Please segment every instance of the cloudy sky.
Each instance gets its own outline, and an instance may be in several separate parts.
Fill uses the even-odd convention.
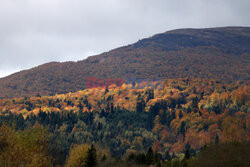
[[[89,56],[101,53],[112,49],[121,46],[136,42],[140,39],[151,36],[157,33],[164,32],[168,30],[180,28],[197,28],[227,26],[250,26],[250,0],[0,0],[0,78],[14,72],[33,67],[51,61],[76,61],[84,59]]]

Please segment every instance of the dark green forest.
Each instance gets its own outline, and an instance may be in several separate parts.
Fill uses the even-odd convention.
[[[249,151],[250,147],[249,143],[230,142],[228,143],[220,143],[220,139],[216,136],[215,141],[196,150],[192,149],[189,144],[186,144],[185,149],[182,153],[176,154],[174,153],[170,154],[169,149],[162,153],[152,149],[153,139],[144,137],[142,141],[134,142],[132,146],[126,145],[120,141],[125,138],[132,141],[138,136],[142,136],[146,133],[150,133],[152,126],[149,121],[153,115],[146,112],[132,112],[120,110],[114,110],[114,112],[108,113],[104,112],[98,113],[85,113],[77,114],[70,112],[62,114],[53,112],[48,114],[41,112],[36,116],[34,115],[27,117],[25,121],[22,115],[14,115],[10,113],[9,115],[0,117],[1,126],[0,133],[0,166],[7,166],[74,166],[131,166],[148,166],[150,165],[172,167],[187,166],[205,166],[209,167],[214,166],[247,166],[249,163]],[[185,133],[181,127],[178,133]],[[174,117],[170,117],[165,121],[171,121]],[[121,133],[121,129],[126,129],[126,133]],[[117,139],[116,135],[120,136],[121,139]],[[127,136],[130,132],[131,136]],[[102,122],[106,120],[107,123]],[[129,148],[133,148],[128,151]]]

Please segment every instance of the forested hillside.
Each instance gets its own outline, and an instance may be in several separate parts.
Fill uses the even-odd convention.
[[[20,148],[25,147],[25,136],[29,135],[33,136],[30,141],[34,144],[25,149],[28,157],[32,147],[42,150],[39,156],[44,158],[44,164],[50,165],[76,163],[82,156],[78,154],[82,149],[84,154],[90,153],[97,150],[97,160],[100,166],[117,166],[128,163],[142,165],[158,164],[167,166],[172,163],[204,164],[206,157],[211,155],[211,151],[226,154],[235,148],[242,151],[234,154],[241,156],[245,151],[245,157],[240,157],[241,161],[235,160],[236,164],[246,165],[246,159],[250,157],[246,150],[249,145],[245,146],[241,144],[231,145],[224,144],[233,142],[248,143],[250,137],[249,116],[250,99],[249,82],[236,82],[231,84],[211,79],[183,79],[168,79],[148,84],[146,83],[124,84],[120,87],[112,85],[107,88],[103,87],[82,90],[74,93],[60,94],[53,96],[42,96],[6,99],[0,100],[0,122],[1,126],[0,145],[2,150],[8,151],[8,145],[14,144],[8,138],[14,138]],[[36,136],[45,136],[36,142],[43,143],[42,148],[35,146]],[[37,163],[38,159],[27,159],[27,163]],[[210,163],[216,162],[218,158],[215,154]],[[220,144],[220,147],[213,147],[205,148],[214,144]],[[3,154],[0,150],[0,162],[7,162],[1,158]],[[18,150],[12,156],[19,155]],[[8,125],[14,129],[7,129]],[[41,132],[35,129],[42,128]],[[237,159],[236,155],[231,160]],[[198,153],[204,150],[203,154]],[[197,155],[201,156],[196,160]]]
[[[149,38],[140,40],[133,44],[116,49],[110,51],[99,55],[90,57],[84,60],[77,62],[70,62],[60,63],[54,62],[46,64],[24,71],[19,72],[7,77],[0,79],[0,98],[22,97],[25,96],[29,97],[37,94],[44,95],[50,95],[58,93],[65,93],[78,91],[86,88],[86,77],[95,77],[103,79],[112,78],[121,78],[125,80],[129,78],[146,79],[164,79],[166,78],[173,79],[186,77],[191,78],[213,78],[228,82],[243,80],[249,80],[250,62],[250,28],[246,27],[225,27],[223,28],[197,29],[185,29],[175,30],[155,35]]]

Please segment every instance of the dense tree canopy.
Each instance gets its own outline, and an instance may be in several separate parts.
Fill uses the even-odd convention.
[[[192,79],[180,79],[176,80],[164,80],[153,84],[161,86],[154,87],[150,86],[142,87],[138,83],[134,85],[123,85],[119,87],[112,85],[108,88],[94,88],[72,93],[38,97],[6,99],[0,100],[0,124],[1,128],[0,143],[0,163],[20,163],[18,157],[25,164],[40,163],[48,166],[58,164],[62,165],[66,163],[69,166],[78,166],[87,162],[92,163],[95,158],[96,162],[91,165],[111,166],[111,164],[119,163],[113,157],[120,159],[128,158],[125,162],[145,165],[154,164],[163,165],[165,160],[172,164],[190,164],[193,156],[204,150],[204,146],[212,143],[219,144],[230,142],[249,142],[249,108],[250,104],[249,97],[249,86],[247,82],[240,82],[228,84],[214,80]],[[10,160],[16,157],[16,162]],[[31,158],[26,158],[32,155],[36,155]],[[44,130],[37,130],[38,127]],[[10,151],[8,155],[4,154]]]

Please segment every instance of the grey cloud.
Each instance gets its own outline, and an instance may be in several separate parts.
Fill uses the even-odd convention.
[[[250,26],[250,11],[249,13],[250,4],[249,0],[168,0],[21,0],[0,0],[0,77],[17,70],[29,68],[44,63],[51,61],[71,61],[81,60],[91,55],[100,53],[117,47],[135,42],[140,39],[158,33],[173,29],[190,27],[195,28],[226,26]]]

